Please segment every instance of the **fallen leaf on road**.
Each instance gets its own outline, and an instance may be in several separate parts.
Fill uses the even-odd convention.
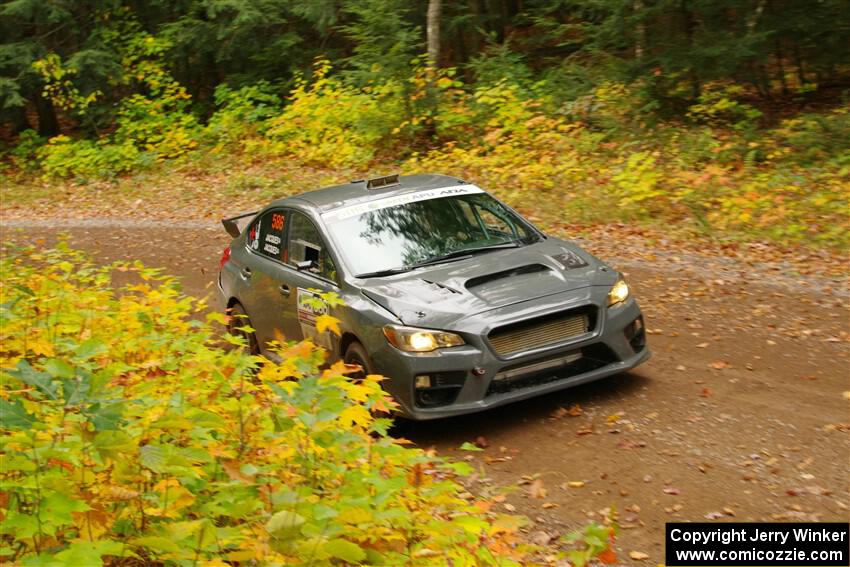
[[[528,490],[530,495],[534,498],[539,499],[543,499],[547,496],[547,491],[544,487],[542,479],[535,479],[530,485]]]
[[[724,513],[725,514],[729,516],[736,516],[736,514],[734,510],[730,507],[727,506],[722,509]]]
[[[486,437],[482,436],[480,436],[476,438],[475,443],[476,446],[482,449],[486,448],[489,446],[489,442],[487,441]]]
[[[697,345],[696,344],[697,348],[706,348],[708,347],[710,343],[708,342],[704,342]]]
[[[713,394],[712,393],[711,389],[707,388],[703,388],[700,394],[700,396],[705,398],[709,397]]]
[[[723,360],[719,360],[714,362],[709,365],[711,368],[719,370],[729,368],[731,368],[731,364],[728,362]]]
[[[606,417],[606,423],[611,424],[617,423],[621,418],[622,414],[618,413],[616,414],[612,414]]]
[[[545,509],[557,508],[559,506],[557,503],[551,502],[546,502],[541,506]]]
[[[580,405],[578,404],[574,404],[569,408],[568,412],[571,417],[577,417],[581,415],[582,415],[583,411]]]
[[[674,487],[665,487],[663,490],[664,493],[670,495],[679,495],[680,493],[679,489],[678,489]]]
[[[683,365],[681,365],[681,364],[676,366],[676,370],[680,371],[684,371],[688,369]]]
[[[724,516],[721,512],[713,511],[706,514],[704,518],[711,520],[722,518]]]
[[[585,486],[585,482],[581,481],[570,481],[564,484],[569,487],[572,488],[581,488]]]
[[[629,557],[633,560],[639,561],[643,561],[649,559],[649,555],[643,552],[637,551],[630,551],[629,553]]]
[[[562,407],[559,407],[551,413],[549,417],[552,419],[559,419],[563,417],[568,414],[568,410]]]

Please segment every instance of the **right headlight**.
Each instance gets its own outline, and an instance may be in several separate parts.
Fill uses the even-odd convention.
[[[630,292],[629,288],[624,279],[620,276],[609,292],[608,297],[608,306],[610,307],[626,301],[629,297]]]
[[[400,350],[408,352],[430,352],[440,348],[464,345],[465,343],[459,335],[447,332],[394,325],[385,325],[382,330],[389,343]]]

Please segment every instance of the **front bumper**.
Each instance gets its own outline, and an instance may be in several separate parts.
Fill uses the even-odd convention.
[[[588,289],[587,293],[568,304],[547,304],[531,311],[531,317],[566,309],[596,304],[599,317],[592,332],[558,344],[506,357],[498,357],[485,338],[490,327],[479,328],[474,334],[464,334],[466,345],[423,354],[401,352],[385,344],[372,352],[378,373],[390,377],[383,385],[399,403],[405,416],[417,420],[434,419],[476,412],[600,379],[635,367],[651,357],[646,343],[641,312],[634,299],[609,309],[604,308],[599,291]],[[459,387],[449,403],[425,405],[415,387],[416,375],[450,377]],[[517,315],[511,312],[501,313],[491,312],[486,315],[489,323],[494,326]],[[640,337],[633,336],[636,321],[640,321]],[[570,362],[578,352],[583,356],[574,362]],[[529,316],[530,310],[523,307],[523,316]],[[468,322],[475,328],[475,318]]]

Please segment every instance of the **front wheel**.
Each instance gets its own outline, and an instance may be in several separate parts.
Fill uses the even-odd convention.
[[[228,332],[235,336],[243,338],[245,344],[243,348],[247,354],[258,355],[260,351],[257,339],[255,333],[246,329],[246,327],[252,327],[250,319],[243,306],[239,303],[235,303],[229,310],[229,318],[227,328]]]
[[[374,374],[374,367],[370,358],[364,347],[358,342],[352,342],[347,348],[344,355],[343,360],[345,364],[360,366],[360,370],[349,375],[352,379],[361,380],[370,374]]]

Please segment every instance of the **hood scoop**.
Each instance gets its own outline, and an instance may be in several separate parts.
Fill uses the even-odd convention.
[[[531,265],[522,266],[469,279],[465,283],[465,287],[471,291],[475,288],[503,279],[508,279],[515,276],[523,276],[529,274],[533,274],[541,272],[552,272],[551,268],[540,264],[529,264]]]
[[[532,264],[472,278],[465,283],[466,289],[480,299],[495,307],[554,293],[564,290],[564,282],[562,276],[553,269],[541,264]]]
[[[507,279],[516,276],[522,276],[528,274],[534,274],[540,272],[551,272],[553,268],[549,268],[541,264],[529,264],[529,265],[493,273],[466,280],[466,289],[471,291],[472,289],[498,280]]]

